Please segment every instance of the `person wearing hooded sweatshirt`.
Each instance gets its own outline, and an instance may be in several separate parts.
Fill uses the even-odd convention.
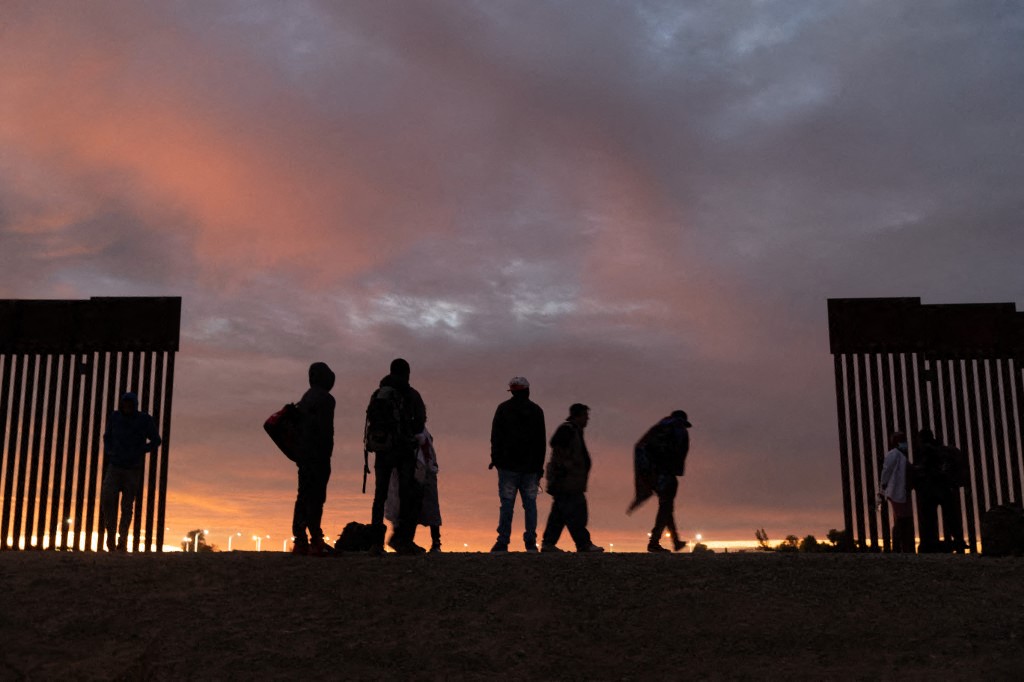
[[[301,425],[300,446],[301,458],[298,463],[298,490],[293,512],[292,531],[294,538],[293,553],[323,556],[330,552],[330,548],[325,542],[321,523],[327,487],[331,471],[331,459],[333,450],[335,399],[330,393],[335,383],[335,375],[326,363],[316,362],[309,367],[309,387],[297,405],[300,415]]]
[[[543,474],[546,445],[546,430],[543,410],[530,399],[530,384],[526,378],[517,376],[509,381],[508,389],[512,396],[497,407],[492,423],[491,436],[491,462],[488,468],[497,468],[500,507],[497,541],[491,549],[492,553],[506,553],[510,540],[515,501],[517,492],[521,498],[525,519],[523,538],[527,552],[537,552],[537,508],[536,501],[540,480]]]
[[[383,388],[393,389],[399,408],[399,416],[392,446],[386,449],[376,451],[374,467],[375,489],[371,512],[371,527],[372,545],[369,553],[376,555],[383,554],[386,529],[384,522],[384,509],[388,496],[392,471],[397,470],[399,490],[399,519],[387,544],[398,553],[408,555],[424,553],[425,549],[415,544],[414,538],[423,500],[423,486],[415,479],[416,455],[419,445],[416,438],[424,431],[427,419],[425,405],[418,391],[410,385],[411,368],[408,362],[400,357],[391,362],[389,375],[383,378],[378,389],[371,398],[371,404]]]
[[[154,420],[149,414],[138,410],[138,399],[135,393],[126,391],[120,402],[119,409],[113,412],[108,419],[103,437],[106,469],[104,473],[101,489],[101,510],[108,551],[126,551],[128,531],[131,525],[134,503],[140,488],[146,453],[155,451],[162,442]],[[118,503],[120,497],[121,522],[118,524]]]

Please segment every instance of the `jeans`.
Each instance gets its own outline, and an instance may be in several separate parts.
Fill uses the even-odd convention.
[[[510,541],[514,507],[517,491],[520,496],[525,516],[525,530],[523,534],[524,542],[528,548],[536,545],[537,511],[536,501],[539,485],[539,478],[537,473],[516,472],[502,469],[498,469],[498,487],[500,503],[499,523],[497,529],[498,537],[496,541],[500,544],[508,545]]]
[[[588,520],[588,510],[587,501],[584,493],[554,494],[551,509],[543,536],[543,545],[556,545],[563,529],[567,528],[578,550],[588,548],[592,544],[590,534],[586,527]]]
[[[104,529],[106,533],[106,545],[108,550],[125,549],[133,515],[134,504],[141,484],[142,468],[126,469],[110,465],[104,475],[101,488],[101,508]],[[119,497],[121,514],[120,523],[118,523],[118,505]],[[119,541],[116,534],[119,532],[120,536]]]
[[[326,495],[326,491],[331,472],[330,459],[315,461],[303,462],[298,465],[298,490],[293,512],[292,531],[296,543],[301,544],[305,542],[307,528],[309,532],[309,539],[314,542],[322,540],[323,534],[321,523]]]

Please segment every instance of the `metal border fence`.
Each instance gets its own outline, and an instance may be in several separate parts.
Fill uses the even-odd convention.
[[[1024,313],[1017,313],[1014,303],[922,305],[919,298],[828,299],[830,342],[834,362],[845,528],[860,548],[891,550],[889,510],[885,505],[876,510],[875,493],[889,435],[896,430],[911,434],[927,427],[946,443],[955,446],[967,455],[970,465],[969,481],[960,491],[961,516],[969,551],[978,552],[981,514],[999,504],[1019,504],[1024,497],[1021,438],[1024,425]]]
[[[3,506],[0,515],[0,550],[35,549],[94,551],[105,545],[98,495],[104,469],[102,439],[107,416],[116,408],[121,394],[130,389],[139,394],[139,408],[153,415],[164,442],[157,451],[147,456],[140,493],[136,500],[131,545],[133,551],[161,551],[163,544],[175,355],[179,345],[181,299],[173,297],[135,297],[80,300],[0,300],[0,485]]]

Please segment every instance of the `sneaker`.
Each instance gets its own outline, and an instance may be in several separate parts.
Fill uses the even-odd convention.
[[[604,548],[593,544],[592,544],[587,547],[577,549],[577,553],[601,553],[605,551]]]
[[[310,543],[308,551],[309,556],[322,557],[327,557],[333,555],[333,549],[321,538]]]
[[[564,553],[564,550],[560,549],[556,545],[552,544],[542,543],[540,552],[545,553]]]
[[[441,553],[441,542],[433,542],[429,550],[429,553]]]
[[[647,552],[652,553],[672,553],[669,549],[663,547],[657,543],[649,543],[647,548]]]
[[[526,545],[525,550],[528,553],[539,553],[539,549],[535,543],[531,544]]]
[[[508,545],[499,541],[494,544],[490,551],[491,554],[503,554],[507,553],[508,549]]]
[[[412,541],[404,540],[392,533],[386,544],[399,555],[413,555],[426,553],[426,549],[417,545]]]
[[[300,542],[296,541],[298,542],[294,542],[291,554],[305,556],[309,554],[310,546],[308,542]]]
[[[674,552],[678,552],[685,548],[688,542],[675,539],[673,541]]]
[[[395,542],[389,541],[389,545],[401,556],[412,556],[426,553],[427,550],[411,541],[403,541]]]

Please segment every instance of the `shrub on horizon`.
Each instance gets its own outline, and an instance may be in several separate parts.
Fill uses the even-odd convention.
[[[817,552],[822,550],[821,546],[816,539],[815,536],[809,534],[804,539],[800,541],[799,548],[801,552]]]
[[[758,544],[758,551],[772,551],[769,542],[768,535],[763,527],[754,531]]]
[[[798,537],[794,535],[789,535],[777,546],[776,551],[783,552],[794,552],[798,551],[800,541]]]

